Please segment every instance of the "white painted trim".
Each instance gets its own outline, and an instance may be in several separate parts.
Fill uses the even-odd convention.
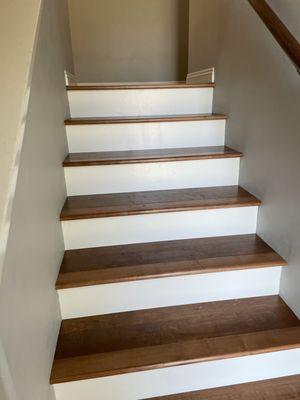
[[[66,249],[77,249],[82,248],[157,241],[183,239],[208,237],[256,233],[256,227],[258,206],[251,206],[249,207],[243,207],[190,211],[135,215],[128,216],[97,218],[63,221],[62,225]]]
[[[214,83],[215,81],[215,71],[214,67],[210,67],[212,68],[205,69],[198,71],[193,72],[188,74],[186,80],[187,83]]]
[[[118,283],[97,285],[58,290],[61,308],[62,318],[65,319],[129,311],[188,304],[227,300],[241,298],[275,295],[279,293],[280,278],[282,267],[261,268],[232,271],[226,271],[194,275],[162,278]]]
[[[147,89],[143,90],[135,89],[129,90],[123,89],[98,91],[100,90],[89,91],[91,90],[68,91],[68,96],[71,115],[74,118],[97,117],[138,116],[165,115],[173,115],[208,113],[212,113],[213,88],[209,87],[199,88],[161,89]]]
[[[292,349],[283,351],[273,352],[256,355],[198,363],[147,371],[137,372],[106,377],[58,384],[54,385],[56,400],[80,400],[84,399],[93,400],[103,399],[108,400],[137,400],[178,393],[187,392],[263,380],[300,374],[300,349]]]
[[[66,127],[69,149],[70,152],[86,152],[109,151],[141,150],[150,149],[185,147],[218,146],[225,144],[225,120],[204,120],[200,121],[161,122],[151,123],[102,124],[96,125],[70,125]]]
[[[240,158],[215,159],[148,163],[123,164],[95,166],[67,167],[64,168],[68,196],[80,195],[129,192],[191,188],[238,185]]]
[[[65,76],[65,80],[66,86],[71,85],[76,85],[78,84],[77,79],[77,77],[73,74],[65,70],[64,72]]]

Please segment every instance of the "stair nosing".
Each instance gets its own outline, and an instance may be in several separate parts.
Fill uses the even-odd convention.
[[[126,117],[122,116],[112,117],[101,117],[73,118],[69,118],[65,120],[65,125],[87,125],[110,124],[147,123],[173,122],[196,121],[221,120],[226,120],[229,118],[225,115],[221,114],[180,114],[176,115],[163,115],[157,116],[153,115],[145,116],[132,116]]]
[[[126,216],[139,215],[145,215],[165,213],[183,212],[188,211],[199,211],[219,209],[250,207],[260,206],[262,202],[237,184],[232,186],[223,186],[199,188],[174,189],[134,192],[86,195],[72,196],[68,196],[61,212],[59,220],[63,221],[89,219]],[[141,208],[135,207],[136,201],[131,208],[117,210],[98,210],[93,207],[83,207],[88,211],[75,212],[77,213],[66,212],[68,200],[77,199],[82,199],[82,200],[90,198],[99,199],[107,197],[133,195],[137,197],[136,195],[145,196],[158,193],[183,192],[194,191],[217,190],[226,190],[230,189],[237,189],[247,193],[248,200],[242,201],[242,198],[235,202],[229,202],[230,197],[221,198],[221,201],[213,203],[209,203],[209,199],[201,204],[189,204],[183,205],[179,203],[185,201],[181,199],[176,206],[172,205],[172,202],[166,201],[162,202],[162,205],[157,205],[161,202],[154,202],[157,204],[156,208],[150,206]],[[142,205],[144,205],[145,199],[140,199]]]
[[[72,289],[83,287],[96,286],[110,284],[135,282],[148,280],[170,278],[172,277],[200,275],[233,271],[240,271],[252,269],[261,269],[277,267],[287,267],[287,262],[279,256],[277,261],[268,261],[260,262],[256,261],[252,263],[250,262],[243,264],[229,265],[221,267],[213,267],[205,269],[201,268],[200,266],[191,268],[188,270],[164,273],[155,273],[144,275],[114,278],[96,278],[75,283],[60,283],[59,279],[63,275],[68,275],[79,276],[84,275],[88,272],[97,272],[100,270],[93,269],[93,270],[70,272],[59,275],[55,286],[57,290]],[[106,269],[102,269],[102,271],[110,270],[110,266]],[[119,269],[126,269],[126,267],[119,267]],[[165,265],[167,263],[160,263]],[[159,264],[153,264],[156,266]],[[200,261],[204,261],[204,259]]]
[[[163,209],[147,210],[138,210],[122,211],[108,212],[104,215],[96,212],[92,213],[82,214],[78,214],[75,216],[65,216],[61,215],[60,220],[63,221],[81,220],[88,219],[106,218],[113,217],[129,216],[138,215],[143,215],[160,214],[180,212],[193,211],[200,211],[220,209],[235,208],[253,207],[261,205],[261,201],[257,199],[248,202],[242,203],[229,204],[224,202],[217,205],[205,206],[200,206],[176,207],[172,207]]]
[[[93,371],[83,372],[78,371],[60,376],[55,376],[55,371],[57,364],[69,362],[76,362],[81,365],[85,363],[90,365],[93,361],[99,365],[106,362],[100,359],[107,355],[121,357],[132,351],[131,349],[113,351],[106,353],[96,353],[88,355],[58,359],[54,360],[50,383],[55,384],[88,379],[93,379],[122,374],[152,370],[198,363],[228,359],[268,353],[300,348],[300,327],[296,325],[292,327],[260,331],[248,333],[209,338],[189,340],[180,342],[141,347],[133,349],[137,352],[135,365],[115,367],[107,369],[95,367]],[[172,360],[170,356],[163,360],[158,361],[146,362],[142,356],[146,352],[148,357],[151,351],[159,350],[160,355],[165,351],[169,351],[172,350],[172,356],[178,351],[178,359]],[[234,350],[229,351],[219,350],[212,354],[212,347],[218,349],[219,345],[229,340],[230,342],[230,347],[237,346]],[[266,335],[269,342],[263,345],[255,345],[255,338],[264,338]],[[196,357],[194,347],[202,344],[202,348]],[[281,340],[279,343],[274,342],[274,337]],[[193,356],[189,353],[193,348]],[[138,359],[140,364],[139,366],[137,361]],[[250,344],[253,339],[254,343]]]
[[[70,156],[81,155],[89,155],[91,152],[71,153],[67,156],[63,162],[63,166],[66,168],[80,167],[85,166],[119,165],[129,164],[152,163],[187,161],[198,160],[221,159],[241,158],[244,154],[227,146],[206,146],[204,147],[187,147],[186,150],[195,149],[195,153],[193,154],[172,155],[148,156],[138,156],[139,151],[142,154],[145,150],[116,151],[100,152],[92,152],[95,156],[95,159],[89,160],[88,158],[76,161],[70,160]],[[133,153],[137,153],[135,157],[123,156],[125,158],[119,158],[117,157],[109,159],[101,158],[106,153],[116,153],[120,154]],[[197,150],[209,148],[210,147],[217,149],[219,149],[219,152],[213,153],[205,152],[197,154]],[[160,150],[162,153],[164,150],[167,152],[173,150],[180,149],[184,153],[185,148],[166,148],[166,149],[148,149],[151,151]],[[221,148],[223,148],[223,152],[221,152]],[[97,160],[97,154],[99,158]]]
[[[181,89],[214,88],[216,83],[210,82],[208,83],[176,83],[148,84],[110,84],[102,85],[104,84],[88,85],[67,85],[66,87],[67,91],[80,91],[111,90],[129,90],[166,89]]]
[[[256,234],[243,234],[205,238],[181,239],[144,243],[66,250],[61,265],[60,272],[57,279],[56,288],[60,290],[85,286],[89,286],[156,279],[172,277],[204,274],[251,269],[279,267],[289,264],[274,250]],[[156,254],[153,258],[149,260],[149,254]],[[179,253],[174,257],[174,249]]]

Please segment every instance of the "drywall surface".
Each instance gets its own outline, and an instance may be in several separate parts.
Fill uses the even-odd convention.
[[[0,352],[1,400],[49,400],[55,398],[49,382],[50,371],[61,317],[55,286],[55,282],[64,248],[61,226],[59,222],[59,213],[66,195],[63,171],[61,164],[67,150],[65,130],[63,121],[68,112],[67,99],[64,80],[64,70],[69,64],[68,60],[71,52],[66,32],[68,24],[67,3],[61,0],[45,1],[42,6],[35,54],[30,82],[26,90],[30,90],[28,109],[24,108],[22,117],[25,128],[22,147],[15,147],[16,141],[22,142],[18,136],[20,132],[17,126],[12,126],[9,132],[13,137],[14,142],[7,150],[20,152],[17,156],[12,154],[11,159],[15,158],[17,163],[12,167],[18,172],[16,190],[10,193],[12,206],[12,212],[9,219],[9,232],[0,287],[0,313],[1,317],[0,330]],[[1,93],[1,102],[12,102],[11,95],[24,97],[24,88],[27,84],[21,80],[20,84],[10,96],[7,92]],[[10,37],[10,44],[13,55],[18,51],[19,36]],[[9,84],[13,86],[13,76],[7,73]],[[30,57],[27,57],[27,67],[30,63]],[[12,120],[15,116],[8,113]],[[25,72],[21,77],[26,78]]]
[[[189,7],[189,39],[188,62],[188,72],[190,73],[217,66],[216,65],[216,61],[221,43],[221,31],[220,26],[223,22],[223,14],[222,9],[224,6],[224,0],[190,0]]]
[[[288,28],[297,39],[300,42],[300,25],[299,21],[300,15],[300,2],[297,0],[268,0],[269,4],[281,19],[285,23]]]
[[[300,162],[299,150],[300,146],[300,78],[292,64],[247,1],[233,0],[218,0],[221,23],[214,27],[219,30],[218,49],[208,61],[209,65],[214,60],[216,68],[216,88],[214,106],[214,111],[227,113],[229,117],[227,128],[226,141],[228,145],[243,152],[245,156],[241,163],[240,184],[263,200],[258,219],[258,233],[289,262],[289,267],[283,271],[281,285],[281,295],[300,317]],[[300,6],[297,0],[270,1],[270,5],[276,6],[276,10],[295,35],[299,33]],[[203,7],[213,7],[214,0],[191,0],[190,13],[202,19]],[[201,48],[190,42],[190,53],[201,53]],[[195,60],[198,56],[199,64],[205,68],[205,60],[198,55],[193,54]],[[212,18],[211,25],[215,24]]]
[[[72,41],[74,54],[75,72],[81,82],[111,82],[185,80],[187,72],[188,38],[188,0],[69,0]]]
[[[1,116],[0,133],[0,158],[1,162],[0,179],[0,282],[3,262],[8,233],[11,208],[17,173],[18,158],[24,130],[24,120],[23,115],[26,111],[29,91],[28,83],[30,79],[32,59],[35,47],[35,42],[36,32],[38,25],[41,0],[30,0],[17,4],[14,2],[9,1],[1,3],[0,25],[0,50],[2,55],[0,66],[1,85],[0,104]]]

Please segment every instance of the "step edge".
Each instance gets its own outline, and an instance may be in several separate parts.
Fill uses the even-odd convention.
[[[67,91],[87,91],[104,90],[108,91],[109,90],[144,90],[151,89],[149,90],[160,89],[177,89],[210,88],[214,88],[216,85],[212,81],[208,83],[194,83],[196,84],[188,83],[160,84],[119,84],[113,85],[115,84],[100,85],[102,84],[96,85],[67,85],[66,88]]]
[[[180,360],[164,361],[137,366],[123,367],[103,371],[83,372],[75,374],[67,374],[63,377],[54,377],[55,365],[61,360],[85,360],[99,356],[104,353],[95,354],[84,356],[72,357],[64,359],[54,360],[50,380],[50,384],[56,384],[89,379],[93,379],[124,374],[172,367],[205,362],[214,361],[232,358],[236,358],[288,350],[296,349],[300,347],[300,335],[298,335],[297,340],[292,340],[292,342],[286,343],[272,343],[272,341],[266,345],[262,345],[255,349],[248,349],[244,342],[244,349],[232,351],[231,353],[223,353],[212,355],[206,355],[195,357],[186,358],[182,356]],[[214,339],[223,340],[228,339],[241,341],[252,336],[259,334],[263,335],[268,334],[272,335],[280,333],[292,333],[295,331],[300,334],[300,327],[295,325],[294,327],[261,331],[237,335],[230,335],[222,337],[187,341],[161,345],[142,347],[137,349],[141,351],[149,351],[149,348],[161,348],[174,345],[178,348],[180,345],[190,343],[190,345],[201,342],[207,342],[207,347]],[[130,351],[131,350],[122,350],[113,352],[115,355]]]
[[[226,159],[239,158],[243,157],[243,153],[238,151],[234,151],[231,153],[225,153],[201,155],[193,154],[195,155],[169,156],[152,157],[147,158],[147,157],[132,159],[128,158],[123,159],[107,160],[94,160],[90,161],[86,160],[80,161],[69,161],[67,160],[70,154],[83,154],[81,153],[71,153],[67,156],[63,162],[63,167],[68,168],[88,166],[116,165],[137,164],[147,163],[180,162],[196,160],[222,159]]]
[[[68,216],[60,215],[60,221],[69,221],[91,219],[103,218],[116,217],[128,216],[139,215],[146,215],[168,213],[195,211],[215,210],[220,209],[236,208],[257,207],[262,205],[262,201],[254,197],[254,198],[246,202],[242,203],[238,203],[232,204],[224,203],[216,205],[206,206],[197,206],[179,207],[177,208],[173,207],[163,209],[147,210],[136,210],[124,211],[108,212],[104,215],[99,213],[94,213],[80,214],[73,216],[72,215]]]
[[[76,118],[69,118],[65,120],[65,126],[82,125],[120,124],[137,123],[146,123],[181,122],[198,121],[221,120],[226,120],[229,118],[223,114],[200,114],[196,116],[195,114],[187,115],[189,114],[185,114],[181,115],[179,114],[175,116],[170,116],[166,115],[162,116],[145,116],[137,117],[139,116],[121,117],[112,117],[104,118],[106,117]]]
[[[183,276],[200,275],[233,271],[239,271],[255,269],[261,269],[279,267],[287,267],[287,262],[278,255],[278,259],[271,261],[247,263],[245,264],[228,265],[220,267],[213,267],[205,269],[199,267],[198,269],[195,267],[187,271],[187,270],[157,274],[152,273],[147,275],[133,276],[114,278],[98,278],[84,280],[71,283],[61,283],[60,278],[64,275],[78,277],[83,276],[88,272],[95,272],[95,276],[99,270],[95,270],[79,271],[59,274],[55,286],[57,290],[74,289],[82,287],[96,286],[110,284],[126,283],[157,279],[162,279]],[[102,271],[106,271],[110,269],[109,267],[106,269],[102,269]],[[119,267],[122,268],[126,269],[126,267]]]

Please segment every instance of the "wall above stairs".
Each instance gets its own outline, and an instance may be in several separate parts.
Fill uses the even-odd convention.
[[[188,0],[84,0],[70,0],[69,3],[72,39],[76,75],[80,82],[168,81],[185,80],[187,72],[188,26]]]

